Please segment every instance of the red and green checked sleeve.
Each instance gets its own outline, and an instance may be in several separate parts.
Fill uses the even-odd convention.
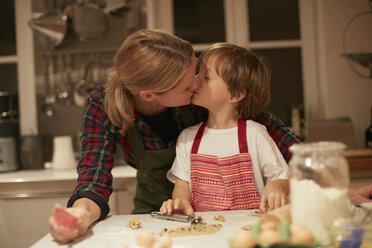
[[[71,197],[68,203],[68,207],[72,206],[73,202],[80,198],[88,198],[94,201],[101,209],[101,214],[100,219],[104,218],[109,212],[108,200],[112,190],[112,177],[111,173],[114,163],[114,157],[116,146],[116,140],[118,129],[108,121],[108,118],[104,110],[104,89],[100,88],[93,92],[87,101],[84,113],[81,131],[81,158],[77,167],[78,177],[77,184]]]
[[[290,129],[279,119],[272,114],[267,112],[263,112],[253,120],[265,126],[269,134],[277,145],[283,156],[288,163],[292,155],[290,151],[289,152],[289,147],[294,144],[302,142],[300,138]]]

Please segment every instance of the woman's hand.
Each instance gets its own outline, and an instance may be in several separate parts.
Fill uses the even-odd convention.
[[[349,190],[349,194],[352,205],[353,204],[357,206],[358,206],[362,203],[367,202],[372,202],[372,184],[370,184],[368,185],[363,187],[352,189],[354,188],[350,188]]]
[[[65,211],[69,214],[77,218],[76,225],[70,228],[62,225],[58,224],[54,216],[49,217],[49,224],[51,236],[58,241],[62,243],[67,243],[85,234],[90,225],[98,219],[100,215],[100,208],[92,201],[86,198],[82,198],[75,201],[74,205],[70,208],[66,208]]]
[[[172,213],[187,215],[194,216],[194,211],[189,201],[185,200],[177,199],[170,199],[168,200],[163,202],[163,203],[160,209],[161,214],[174,214]]]
[[[277,179],[266,184],[263,191],[261,198],[260,209],[265,213],[269,210],[273,210],[280,207],[285,205],[288,203],[289,185],[289,181],[287,180],[281,179]],[[268,209],[267,210],[266,205],[268,205]]]
[[[58,224],[57,221],[54,216],[49,217],[50,232],[53,238],[62,243],[67,243],[80,236],[84,234],[87,230],[89,226],[88,223],[89,218],[89,214],[85,209],[81,208],[77,208],[71,207],[73,208],[67,208],[66,211],[67,212],[71,215],[77,218],[78,220],[75,226],[71,228],[61,225]]]

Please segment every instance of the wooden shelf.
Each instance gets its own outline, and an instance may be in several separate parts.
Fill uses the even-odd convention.
[[[345,150],[344,155],[347,160],[349,164],[349,170],[351,171],[372,170],[372,149],[351,149],[349,150]]]

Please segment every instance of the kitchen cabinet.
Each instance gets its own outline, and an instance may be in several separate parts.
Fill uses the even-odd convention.
[[[77,175],[75,169],[61,171],[49,170],[21,171],[0,174],[0,247],[14,248],[23,247],[28,247],[34,243],[49,232],[48,218],[51,216],[54,204],[58,203],[65,206],[75,186]],[[135,182],[136,170],[128,166],[117,166],[113,171],[113,186],[114,190],[110,198],[109,204],[111,210],[109,215],[125,214],[129,214],[133,208],[133,198],[135,190]]]

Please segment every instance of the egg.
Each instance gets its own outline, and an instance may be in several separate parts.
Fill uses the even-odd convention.
[[[153,246],[153,248],[171,248],[172,246],[172,241],[170,237],[168,236],[170,235],[165,235],[161,236],[161,238],[157,240]]]
[[[304,225],[300,223],[293,223],[290,225],[290,229],[291,235],[290,242],[296,244],[313,244],[314,242],[314,237],[307,227]]]
[[[243,230],[239,231],[238,231],[231,241],[231,247],[236,248],[249,248],[254,247],[257,243],[255,238],[251,232],[250,231],[246,231]]]
[[[265,229],[270,229],[277,230],[280,225],[281,220],[276,216],[271,214],[264,214],[260,219],[259,223],[262,230]]]
[[[272,229],[266,229],[261,231],[258,237],[258,240],[259,244],[267,246],[269,246],[277,244],[284,242],[284,241],[281,235],[276,231]]]
[[[152,248],[156,240],[153,236],[153,234],[149,232],[142,232],[138,234],[137,235],[137,244],[142,247],[148,248]]]

